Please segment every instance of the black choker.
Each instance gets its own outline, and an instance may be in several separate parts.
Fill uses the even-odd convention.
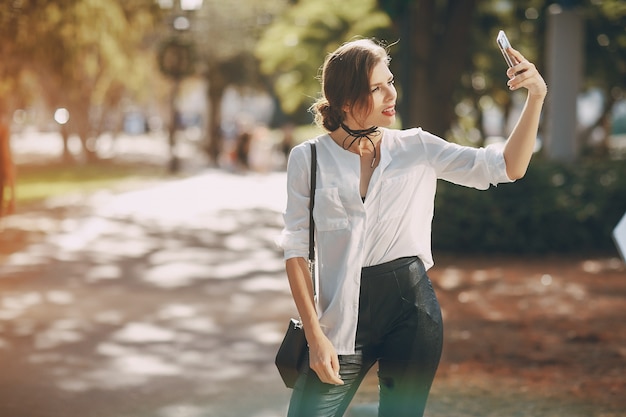
[[[365,138],[371,143],[373,147],[374,157],[371,164],[371,168],[373,168],[375,163],[377,154],[376,147],[374,143],[370,137],[370,135],[378,135],[381,133],[377,126],[373,126],[367,129],[357,130],[350,129],[341,121],[340,125],[348,134],[342,143],[342,147],[347,150],[350,149],[355,142]],[[346,140],[350,137],[354,138],[347,147],[345,146]]]

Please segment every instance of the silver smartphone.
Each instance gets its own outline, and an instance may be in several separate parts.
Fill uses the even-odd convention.
[[[516,62],[513,57],[509,55],[507,51],[511,46],[511,45],[504,31],[500,30],[497,36],[497,43],[508,66],[510,67],[514,66]]]

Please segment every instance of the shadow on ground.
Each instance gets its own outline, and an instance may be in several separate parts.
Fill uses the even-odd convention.
[[[293,309],[281,255],[273,242],[281,220],[279,213],[262,209],[225,210],[188,220],[189,224],[160,222],[127,217],[85,216],[50,219],[57,233],[22,238],[35,242],[5,258],[1,268],[0,341],[0,416],[190,416],[271,416],[283,414],[288,393],[282,386],[271,360],[284,331],[284,317]],[[36,212],[22,217],[25,222],[40,217]],[[14,228],[7,236],[19,236]]]
[[[96,198],[91,204],[45,207],[5,219],[0,244],[0,416],[15,417],[269,417],[284,416],[289,395],[274,367],[273,358],[288,318],[295,312],[284,273],[282,255],[273,244],[283,222],[277,208],[283,205],[280,195],[269,193],[273,200],[262,206],[248,204],[282,183],[283,178],[209,174],[193,179],[176,181],[142,192]],[[489,257],[467,258],[436,254],[437,265],[430,272],[444,312],[446,338],[443,358],[427,411],[427,417],[525,416],[625,417],[626,331],[622,320],[626,315],[626,276],[623,264],[615,258],[576,259],[572,258],[521,259]],[[376,387],[375,373],[370,373],[357,397],[351,416],[375,415]]]

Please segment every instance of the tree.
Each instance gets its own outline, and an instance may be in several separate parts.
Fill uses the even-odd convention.
[[[598,147],[600,153],[604,155],[608,154],[608,138],[611,133],[611,115],[616,104],[620,100],[625,98],[626,88],[626,30],[626,3],[619,0],[606,0],[602,2],[591,2],[584,8],[587,19],[585,49],[586,61],[585,74],[586,88],[597,88],[602,91],[604,99],[602,111],[598,119],[587,128],[581,131],[579,139],[583,148],[583,152],[591,152],[590,138],[593,131],[597,128],[603,128],[604,137],[601,141],[602,146]]]
[[[14,209],[15,201],[15,170],[10,151],[9,140],[10,135],[8,123],[4,122],[0,122],[0,217],[8,213],[10,214]]]
[[[19,89],[20,80],[19,65],[21,52],[11,40],[13,36],[18,35],[15,17],[16,12],[13,7],[0,8],[0,56],[2,56],[2,63],[0,67],[0,216],[13,210],[15,199],[15,172],[10,147],[10,133],[11,107],[22,100],[16,93]]]
[[[457,105],[446,137],[450,140],[469,145],[484,145],[485,134],[493,134],[506,137],[510,128],[507,124],[514,106],[514,100],[525,93],[521,92],[513,94],[507,87],[506,64],[495,41],[498,31],[505,30],[514,47],[519,50],[543,72],[545,68],[543,61],[543,41],[545,23],[541,15],[544,0],[532,0],[521,2],[482,1],[477,3],[469,38],[468,55],[464,70],[459,79],[454,81],[455,87],[451,102]],[[483,124],[485,111],[495,110],[500,111],[503,121],[499,132],[491,131],[485,132]]]
[[[223,2],[205,0],[200,10],[195,14],[191,27],[191,35],[194,39],[199,59],[200,71],[207,81],[208,88],[207,92],[208,108],[206,136],[207,152],[213,163],[217,161],[222,148],[221,121],[221,102],[227,86],[249,87],[262,90],[268,89],[259,74],[258,63],[252,52],[262,32],[286,6],[287,0],[234,0]]]
[[[92,129],[99,124],[93,121],[98,109],[101,116],[106,109],[119,103],[125,91],[137,92],[148,67],[140,60],[152,57],[143,53],[147,48],[143,43],[157,16],[157,8],[151,0],[118,1],[70,0],[31,0],[2,4],[2,22],[10,29],[0,31],[0,49],[12,58],[8,68],[11,90],[24,104],[28,99],[28,93],[19,88],[18,81],[27,73],[34,74],[43,95],[51,108],[64,107],[70,111],[70,120],[62,131],[65,145],[65,156],[69,155],[67,148],[67,137],[73,133],[79,136],[88,157],[94,157],[94,146],[90,144],[90,139],[96,139]]]
[[[301,0],[286,10],[269,28],[263,35],[256,48],[256,55],[261,61],[261,71],[270,78],[283,111],[288,114],[295,114],[303,112],[312,104],[321,89],[316,75],[325,56],[344,42],[357,36],[387,38],[391,35],[389,18],[376,8],[375,0],[346,0],[342,1],[326,0]]]
[[[408,0],[372,1],[310,1],[302,0],[294,6],[266,32],[257,48],[257,55],[262,59],[262,69],[265,74],[272,74],[276,93],[279,97],[284,111],[289,114],[301,111],[309,105],[319,90],[319,82],[310,74],[316,74],[323,57],[342,43],[356,36],[377,37],[388,40],[400,40],[391,50],[393,71],[399,73],[400,117],[404,125],[411,126],[419,125],[443,135],[453,119],[452,97],[468,58],[469,36],[476,0],[441,1],[429,0],[412,1]],[[380,11],[379,6],[387,13]]]
[[[375,2],[344,2],[347,12],[337,2],[301,0],[271,26],[257,47],[257,56],[262,60],[262,70],[271,77],[283,109],[288,113],[299,113],[309,105],[320,87],[312,74],[316,73],[323,55],[354,35],[379,36],[383,39],[399,41],[391,50],[393,71],[398,77],[400,119],[405,126],[421,126],[446,138],[456,140],[462,136],[478,139],[470,143],[482,144],[481,121],[483,110],[493,106],[500,108],[507,119],[516,97],[506,87],[506,67],[494,40],[499,29],[505,29],[515,47],[544,71],[546,17],[550,7],[557,7],[553,1],[541,0],[507,1],[495,0],[379,0]],[[585,85],[602,89],[607,102],[598,124],[603,124],[612,111],[612,103],[622,97],[626,78],[626,59],[625,4],[619,0],[573,0],[566,3],[579,9],[587,20]],[[389,16],[382,16],[376,5]]]
[[[462,84],[457,88],[453,101],[457,103],[467,101],[472,105],[472,117],[476,119],[476,124],[479,128],[484,105],[495,105],[502,109],[507,120],[513,95],[506,89],[502,58],[492,42],[498,29],[505,29],[515,47],[536,64],[540,71],[545,72],[547,17],[553,8],[562,6],[546,0],[530,0],[506,3],[482,0],[478,3],[470,46],[471,65],[461,78]],[[585,20],[585,40],[584,49],[585,61],[583,89],[600,89],[605,101],[601,113],[596,122],[581,130],[578,138],[571,138],[581,142],[583,153],[591,151],[589,136],[601,126],[606,139],[600,142],[604,145],[593,147],[594,151],[607,155],[608,136],[611,132],[610,119],[615,104],[624,97],[626,86],[626,33],[623,29],[626,24],[626,4],[616,0],[599,1],[571,1],[566,3],[577,10]],[[464,116],[460,116],[452,125],[463,124]]]
[[[428,0],[379,0],[381,7],[389,13],[401,38],[401,53],[402,66],[399,77],[402,90],[401,118],[405,126],[420,126],[440,136],[444,136],[454,117],[454,109],[452,99],[458,80],[466,69],[469,55],[470,36],[477,0],[450,0],[446,1]]]

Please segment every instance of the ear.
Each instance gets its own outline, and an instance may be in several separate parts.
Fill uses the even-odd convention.
[[[346,114],[349,114],[351,111],[351,103],[346,102],[342,107],[342,111]]]

